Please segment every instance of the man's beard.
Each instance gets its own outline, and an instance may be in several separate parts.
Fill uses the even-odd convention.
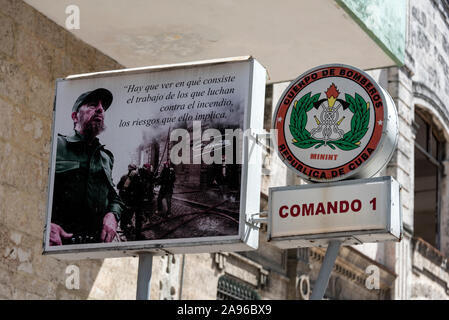
[[[93,120],[93,118],[92,118],[83,123],[82,126],[83,135],[87,137],[95,137],[102,133],[106,128],[104,124],[104,120],[98,121]]]

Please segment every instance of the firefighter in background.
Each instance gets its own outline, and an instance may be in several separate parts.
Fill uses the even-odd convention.
[[[174,169],[171,165],[170,160],[169,160],[164,163],[164,166],[158,178],[158,184],[160,184],[160,188],[157,200],[158,208],[158,213],[164,216],[169,216],[171,213],[171,202],[173,193],[175,178],[175,173]],[[166,211],[164,212],[163,204],[163,200],[167,201],[166,202]]]
[[[155,176],[153,166],[149,163],[145,163],[142,168],[139,169],[139,175],[143,184],[144,190],[144,197],[151,205],[154,196],[154,192]]]
[[[228,188],[228,178],[229,180],[228,172],[228,168],[227,168],[225,155],[222,155],[222,162],[220,163],[214,163],[213,166],[213,171],[212,186],[217,187],[219,188],[221,195],[222,196],[224,200],[228,200],[228,194],[227,196]]]
[[[128,167],[128,173],[122,176],[116,188],[119,190],[119,195],[126,205],[126,209],[121,220],[121,229],[125,232],[129,232],[129,225],[132,221],[133,216],[135,215],[136,238],[139,239],[142,225],[142,219],[141,214],[144,196],[144,188],[136,165],[130,164]]]

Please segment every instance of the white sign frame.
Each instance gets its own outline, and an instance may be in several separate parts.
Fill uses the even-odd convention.
[[[242,153],[240,207],[238,235],[196,238],[167,239],[155,240],[143,240],[127,242],[80,244],[57,246],[50,246],[49,242],[54,179],[55,175],[55,162],[56,148],[55,143],[58,132],[55,132],[56,98],[52,131],[52,146],[49,171],[49,186],[47,206],[46,224],[44,230],[43,255],[53,255],[62,259],[93,259],[114,257],[133,256],[145,252],[159,255],[168,254],[217,252],[222,251],[243,251],[257,249],[259,238],[259,228],[247,222],[252,215],[260,211],[261,168],[262,148],[254,140],[244,134]],[[247,105],[244,111],[243,130],[249,130],[259,131],[263,129],[266,80],[267,76],[265,68],[251,56],[237,57],[185,63],[118,70],[70,76],[64,79],[58,79],[57,82],[66,81],[89,79],[94,79],[101,88],[101,78],[117,77],[128,75],[196,68],[198,69],[230,64],[249,64],[249,69]]]
[[[364,243],[390,241],[400,241],[402,237],[402,209],[400,197],[400,186],[398,182],[390,176],[355,180],[348,180],[331,183],[310,184],[297,186],[279,187],[270,188],[269,193],[267,241],[282,249],[304,247],[325,247],[332,241],[341,241],[342,245],[355,245]],[[332,230],[332,227],[328,227],[329,230],[324,232],[303,234],[299,233],[286,236],[279,235],[279,232],[273,228],[273,219],[281,219],[275,216],[277,211],[273,207],[273,195],[280,192],[287,191],[295,191],[298,196],[302,196],[305,191],[311,191],[322,192],[326,189],[338,188],[342,188],[354,186],[361,188],[371,183],[380,183],[382,190],[385,194],[385,199],[384,203],[377,203],[378,206],[385,205],[384,217],[386,222],[382,228],[369,229],[363,228],[354,228],[353,230],[339,231]]]

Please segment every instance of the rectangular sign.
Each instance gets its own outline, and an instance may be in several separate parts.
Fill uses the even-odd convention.
[[[354,244],[399,239],[401,235],[402,227],[399,193],[399,184],[391,177],[376,178],[347,181],[325,184],[304,185],[292,187],[270,188],[269,204],[269,240],[282,247],[315,246],[325,245],[328,241],[337,239],[342,241],[346,244]]]
[[[248,250],[258,247],[258,229],[245,223],[246,215],[259,211],[260,193],[261,150],[247,134],[248,129],[260,130],[263,126],[264,100],[266,70],[252,57],[242,57],[163,66],[112,71],[68,77],[57,81],[55,103],[47,220],[44,238],[44,254],[58,254],[64,258],[96,258],[128,255],[143,251],[179,253]]]

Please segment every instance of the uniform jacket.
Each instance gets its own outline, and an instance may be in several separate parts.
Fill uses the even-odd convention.
[[[122,176],[117,186],[119,192],[120,198],[124,201],[127,206],[133,207],[137,206],[141,206],[144,198],[144,185],[137,169],[131,171],[127,174]]]
[[[76,130],[72,136],[58,135],[53,201],[52,222],[60,225],[65,231],[70,233],[93,234],[101,231],[103,218],[106,213],[113,212],[118,222],[124,206],[122,201],[115,191],[112,176],[112,171],[114,159],[113,154],[102,146],[97,139],[89,146]]]

